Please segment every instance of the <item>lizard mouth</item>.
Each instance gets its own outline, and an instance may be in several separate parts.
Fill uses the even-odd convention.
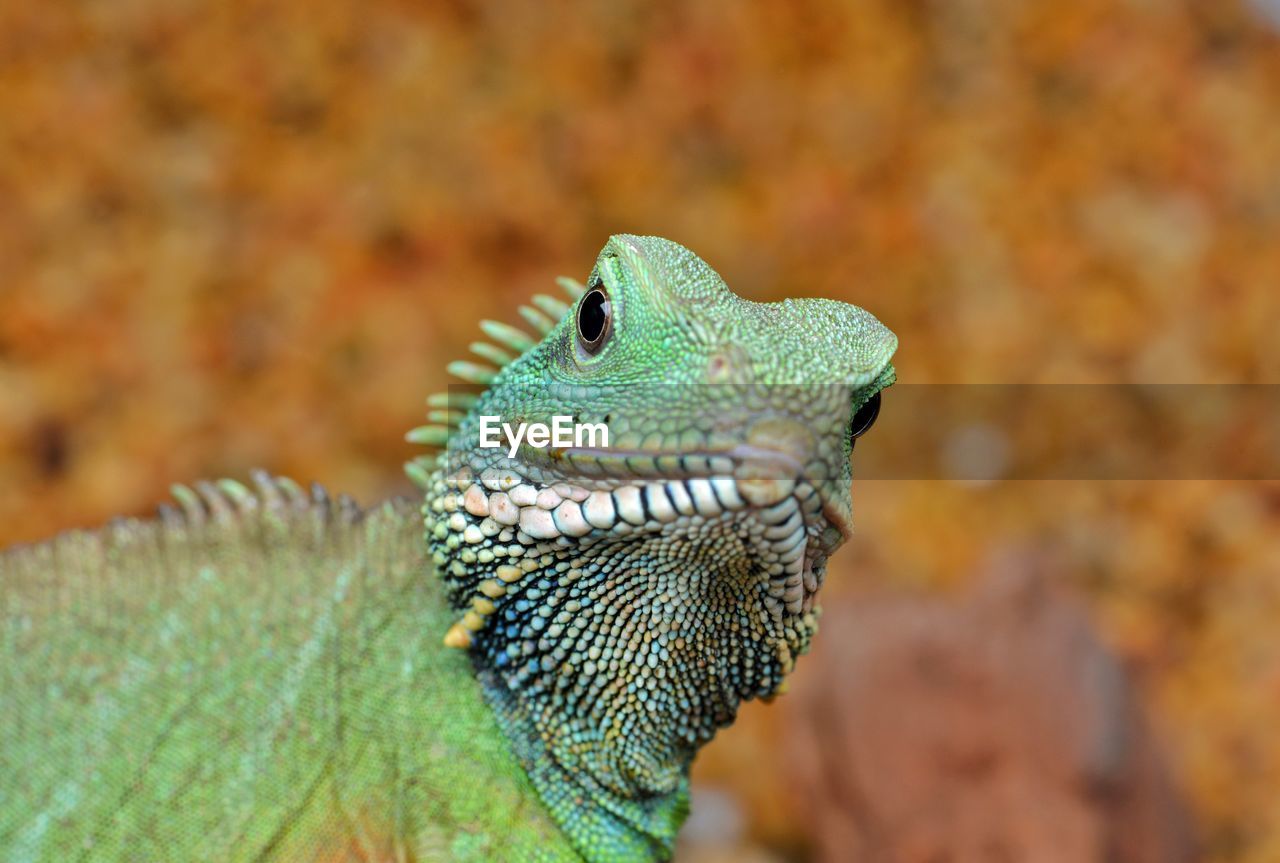
[[[702,480],[709,484],[719,504],[726,510],[739,508],[766,509],[794,495],[799,488],[821,484],[794,454],[776,449],[744,443],[723,450],[687,451],[573,447],[544,449],[522,446],[518,457],[525,467],[540,475],[533,477],[543,484],[569,483],[593,490],[613,489],[626,484],[679,483],[696,490],[703,485],[692,481]]]
[[[841,432],[847,434],[848,421],[820,402],[806,412],[768,410],[743,416],[738,426],[722,417],[714,432],[728,441],[703,447],[639,443],[630,446],[534,445],[522,440],[512,452],[468,449],[464,458],[470,469],[453,484],[457,497],[442,508],[456,507],[482,520],[472,532],[477,542],[488,532],[510,529],[509,538],[526,544],[549,543],[548,549],[579,541],[591,543],[660,532],[696,544],[711,536],[736,538],[759,579],[760,597],[774,620],[787,621],[810,611],[822,581],[827,559],[851,534],[849,463]],[[846,394],[831,390],[831,398],[848,399]]]
[[[712,520],[733,517],[751,525],[741,536],[749,543],[764,584],[764,604],[777,619],[805,613],[811,608],[827,558],[847,539],[851,531],[847,505],[842,506],[835,491],[840,480],[815,475],[812,461],[807,467],[794,452],[742,442],[724,450],[679,452],[665,450],[576,447],[554,448],[520,447],[516,460],[520,472],[494,467],[482,470],[459,503],[469,511],[517,527],[535,541],[570,539],[600,532],[626,536],[647,532],[684,520]]]

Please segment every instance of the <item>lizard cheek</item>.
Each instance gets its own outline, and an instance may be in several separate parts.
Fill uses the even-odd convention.
[[[816,448],[814,437],[810,429],[800,422],[792,418],[779,416],[767,416],[752,424],[746,435],[746,441],[749,446],[785,456],[791,460],[797,468],[808,462]]]

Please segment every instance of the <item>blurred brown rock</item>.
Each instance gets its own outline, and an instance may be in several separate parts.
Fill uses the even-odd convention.
[[[965,596],[949,599],[884,596],[827,607],[811,667],[786,705],[795,731],[788,737],[795,784],[806,796],[804,811],[819,860],[932,861],[1121,861],[1143,863],[1193,860],[1196,854],[1188,812],[1174,788],[1123,667],[1098,639],[1083,608],[1054,586],[1033,557],[1013,555],[994,566]]]

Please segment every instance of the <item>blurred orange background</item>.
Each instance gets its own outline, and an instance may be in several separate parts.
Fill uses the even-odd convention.
[[[841,3],[399,2],[92,2],[0,5],[0,545],[150,510],[172,482],[267,469],[371,499],[409,489],[398,468],[413,452],[402,433],[422,420],[425,394],[445,387],[444,363],[464,355],[482,316],[514,321],[515,306],[562,274],[583,278],[607,235],[617,232],[661,234],[693,248],[748,298],[823,295],[866,306],[900,335],[899,380],[919,382],[1274,382],[1280,379],[1280,18],[1273,2],[879,0]],[[1190,801],[1209,860],[1280,860],[1280,486],[1268,482],[874,482],[854,486],[859,533],[833,564],[824,596],[836,605],[872,588],[954,593],[1011,549],[1052,561],[1053,580],[1086,599],[1101,638],[1130,668],[1175,782]],[[753,705],[698,761],[698,785],[721,792],[740,813],[733,854],[804,860],[814,847],[788,777],[789,707]],[[797,679],[827,668],[801,661]]]

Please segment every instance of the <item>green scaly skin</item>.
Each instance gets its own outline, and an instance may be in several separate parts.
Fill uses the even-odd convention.
[[[232,485],[206,487],[161,521],[126,521],[0,556],[4,624],[0,638],[0,861],[35,861],[342,861],[572,859],[573,850],[549,818],[502,738],[464,656],[439,644],[453,616],[428,573],[416,503],[395,500],[368,511],[303,494],[287,481],[259,477],[255,493]]]
[[[231,482],[178,490],[180,507],[151,522],[128,521],[0,555],[4,629],[0,646],[0,860],[666,860],[688,808],[688,769],[696,750],[732,719],[741,700],[776,694],[813,635],[825,562],[850,532],[850,424],[858,408],[892,380],[893,335],[862,309],[820,299],[758,305],[739,298],[695,255],[664,239],[618,236],[608,242],[585,286],[607,292],[612,313],[608,335],[594,355],[583,348],[572,307],[543,296],[522,313],[544,340],[492,323],[484,328],[500,345],[474,346],[497,370],[459,362],[450,370],[486,388],[478,395],[433,396],[433,424],[410,438],[444,448],[407,466],[426,494],[421,508],[396,500],[366,511],[260,474],[253,491]],[[522,448],[515,456],[478,446],[479,416],[541,422],[564,413],[610,426],[610,448]]]

